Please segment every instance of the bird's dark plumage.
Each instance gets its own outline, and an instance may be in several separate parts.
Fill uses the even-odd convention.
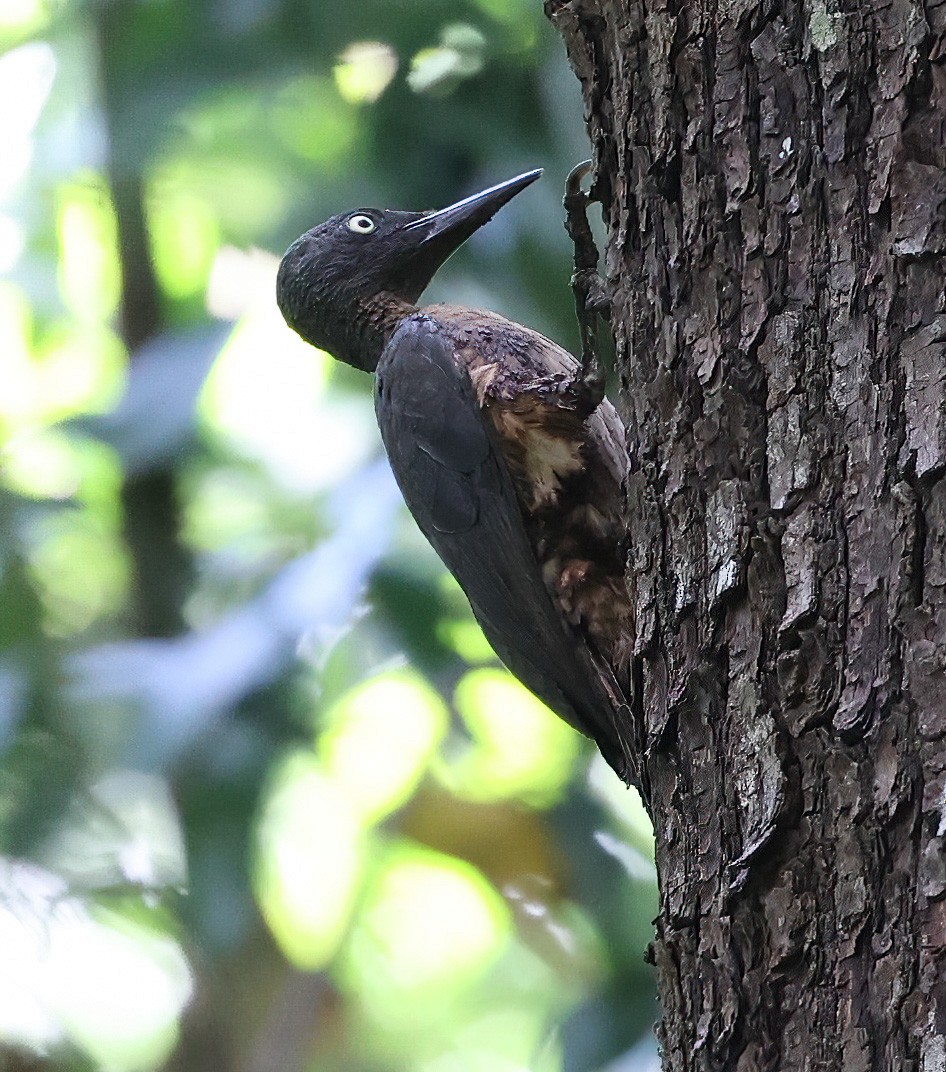
[[[546,338],[490,312],[446,306],[416,307],[417,298],[441,262],[508,199],[538,176],[537,171],[493,188],[435,214],[363,211],[336,217],[303,236],[289,249],[280,268],[276,294],[286,319],[305,339],[376,375],[376,411],[385,447],[403,495],[420,528],[464,589],[483,631],[508,668],[565,720],[595,740],[608,761],[625,780],[633,774],[621,731],[629,688],[632,617],[623,578],[620,484],[627,466],[623,427],[611,404],[589,392],[579,362]]]

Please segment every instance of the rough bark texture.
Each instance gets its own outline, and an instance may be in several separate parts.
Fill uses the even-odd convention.
[[[697,0],[546,0],[583,87],[609,238],[607,259],[632,458],[628,489],[629,581],[637,616],[635,716],[647,732],[645,796],[655,822],[662,899],[653,952],[664,1007],[659,1030],[666,1070],[943,1071],[946,1058],[946,283],[946,3],[911,0],[701,3]]]

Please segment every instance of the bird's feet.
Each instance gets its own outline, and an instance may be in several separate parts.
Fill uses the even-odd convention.
[[[530,394],[550,405],[575,412],[583,419],[596,409],[604,397],[604,379],[596,359],[590,369],[583,364],[573,374],[557,373],[536,377],[526,382],[517,382],[516,389],[518,395]]]
[[[582,403],[591,413],[602,401],[605,391],[605,375],[598,356],[597,319],[600,315],[610,322],[611,302],[609,288],[597,271],[599,255],[587,217],[587,207],[593,198],[582,190],[581,181],[592,171],[593,165],[591,160],[583,162],[572,169],[566,180],[563,204],[566,215],[565,226],[574,246],[574,271],[570,280],[574,295],[582,345],[580,374]]]

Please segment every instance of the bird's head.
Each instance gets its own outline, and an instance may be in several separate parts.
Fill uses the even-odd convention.
[[[277,278],[277,303],[288,325],[310,344],[329,351],[337,358],[366,371],[374,370],[385,342],[400,318],[412,309],[435,273],[454,251],[508,201],[541,175],[541,168],[501,183],[435,212],[414,212],[368,208],[337,215],[305,233],[291,245],[281,261]]]

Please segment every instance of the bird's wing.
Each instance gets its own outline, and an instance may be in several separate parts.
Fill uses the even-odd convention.
[[[455,364],[453,342],[431,322],[420,316],[405,319],[384,350],[377,369],[376,413],[391,466],[408,506],[422,531],[465,591],[475,615],[499,657],[520,680],[571,725],[596,740],[606,758],[624,778],[628,764],[615,724],[615,709],[624,699],[581,637],[558,612],[546,588],[523,522],[521,509],[509,473],[493,443],[491,431],[476,400],[467,372]]]

